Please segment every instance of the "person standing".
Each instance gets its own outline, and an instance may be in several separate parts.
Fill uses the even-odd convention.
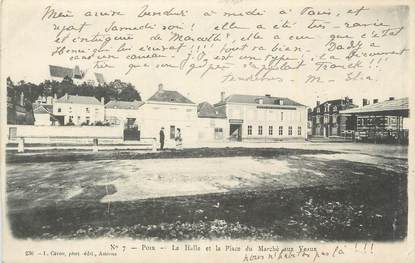
[[[165,141],[164,127],[161,127],[159,134],[160,148],[160,150],[164,150],[164,139]]]
[[[176,149],[182,149],[182,139],[181,132],[180,128],[177,128],[177,131],[175,139],[176,143]]]

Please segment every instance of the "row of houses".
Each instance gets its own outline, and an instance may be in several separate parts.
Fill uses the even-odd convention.
[[[156,93],[144,101],[110,101],[105,104],[103,98],[101,101],[93,97],[71,95],[67,94],[59,98],[40,98],[33,106],[36,126],[47,125],[124,125],[126,139],[138,139],[156,136],[161,127],[165,128],[167,139],[174,139],[177,128],[181,128],[182,136],[186,141],[253,140],[275,141],[285,139],[305,139],[307,135],[307,107],[290,99],[281,97],[274,97],[270,95],[258,96],[233,94],[226,97],[222,92],[220,101],[212,106],[208,101],[197,104],[177,91],[167,90],[160,84]]]

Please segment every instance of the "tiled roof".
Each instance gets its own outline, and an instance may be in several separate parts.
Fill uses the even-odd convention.
[[[178,92],[177,91],[163,90],[159,90],[152,96],[147,100],[151,101],[164,102],[175,103],[179,103],[194,104],[196,104]]]
[[[258,100],[261,99],[263,100],[263,104],[270,105],[278,105],[279,100],[283,100],[282,106],[305,106],[301,104],[290,99],[283,97],[262,96],[248,95],[234,94],[229,96],[222,102],[215,104],[215,106],[227,103],[241,103],[254,104],[258,104]]]
[[[130,102],[126,101],[119,101],[111,100],[113,101],[109,101],[106,105],[105,103],[105,108],[112,109],[133,109],[135,110],[140,108],[144,103],[145,102],[138,101],[134,101]]]
[[[59,98],[60,99],[55,100],[55,102],[62,103],[80,104],[97,105],[101,105],[100,101],[95,98],[96,97],[84,96],[69,95],[67,96],[65,95]]]
[[[409,101],[408,97],[403,98],[390,100],[389,100],[368,105],[362,107],[354,108],[342,111],[340,113],[350,114],[353,113],[366,113],[381,112],[402,111],[409,111]]]
[[[50,65],[49,64],[50,75],[53,77],[63,78],[68,77],[72,78],[73,76],[73,69],[65,67]]]
[[[212,105],[207,102],[203,102],[199,104],[197,109],[198,117],[201,118],[226,118],[226,115],[222,112],[216,110]]]

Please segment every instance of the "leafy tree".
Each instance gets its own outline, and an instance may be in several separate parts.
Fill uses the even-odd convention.
[[[128,101],[132,101],[136,100],[141,101],[141,98],[139,94],[135,88],[130,86],[125,88],[118,94],[118,100]]]

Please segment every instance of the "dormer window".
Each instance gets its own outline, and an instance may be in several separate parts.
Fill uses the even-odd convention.
[[[258,101],[259,104],[263,104],[263,99],[261,98],[259,98]]]
[[[172,98],[169,99],[171,100],[169,101],[174,102],[174,99]]]
[[[317,108],[317,113],[320,113],[320,108]]]
[[[333,108],[333,112],[334,110],[336,113],[337,109],[337,106],[334,106]]]

